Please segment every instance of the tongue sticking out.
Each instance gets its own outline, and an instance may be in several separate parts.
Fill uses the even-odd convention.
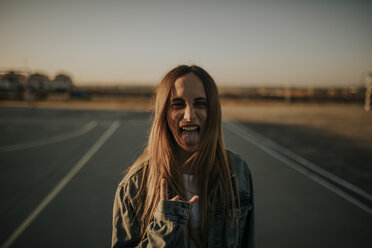
[[[188,146],[193,146],[198,144],[199,138],[199,134],[197,130],[188,131],[184,130],[182,133],[182,139],[184,143]]]

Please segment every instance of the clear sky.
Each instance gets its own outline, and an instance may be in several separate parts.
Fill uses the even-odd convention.
[[[228,1],[216,0],[159,0],[107,1],[82,0],[0,0],[0,70],[17,69],[27,65],[34,72],[45,72],[51,79],[60,71],[68,72],[77,84],[100,83],[112,84],[123,83],[157,83],[167,71],[179,64],[197,64],[203,66],[214,77],[218,84],[251,85],[277,85],[308,86],[331,85],[361,85],[367,72],[372,70],[372,1],[352,0],[347,1],[315,0]]]

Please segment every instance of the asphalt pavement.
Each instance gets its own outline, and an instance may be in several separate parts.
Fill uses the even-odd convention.
[[[123,176],[122,172],[134,161],[144,148],[150,125],[150,114],[141,112],[69,110],[19,108],[0,108],[0,192],[1,196],[0,213],[0,243],[2,247],[110,247],[111,237],[112,205],[116,186]],[[240,154],[247,161],[253,175],[255,199],[257,247],[368,247],[372,242],[372,215],[353,204],[306,176],[293,169],[230,129],[224,128],[225,140],[228,148]]]

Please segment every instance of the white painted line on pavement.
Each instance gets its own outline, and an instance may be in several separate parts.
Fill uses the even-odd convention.
[[[94,128],[97,124],[97,122],[95,121],[91,121],[80,129],[72,131],[68,133],[63,134],[48,138],[36,141],[28,142],[5,146],[1,146],[0,148],[0,152],[4,152],[13,151],[31,148],[45,145],[59,142],[74,138],[84,134],[88,132]]]
[[[71,180],[78,172],[92,157],[111,136],[116,130],[120,125],[120,121],[114,121],[101,137],[97,141],[80,160],[65,176],[55,187],[39,204],[32,212],[10,236],[1,247],[6,248],[10,247],[16,240],[27,228],[33,221],[47,206],[62,190]]]
[[[307,176],[318,183],[335,193],[372,215],[372,208],[368,206],[330,182],[331,181],[342,186],[360,196],[372,202],[372,197],[369,193],[325,170],[294,153],[284,148],[270,140],[258,134],[252,130],[237,123],[234,123],[230,121],[225,121],[224,123],[227,128],[238,135],[245,140],[257,146],[277,159],[299,172]]]

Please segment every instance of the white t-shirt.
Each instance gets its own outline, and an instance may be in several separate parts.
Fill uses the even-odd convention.
[[[188,198],[189,201],[194,195],[199,195],[197,188],[196,186],[192,184],[192,181],[193,175],[183,174],[184,180],[184,184],[187,192]],[[199,201],[198,201],[192,205],[192,209],[191,209],[193,217],[193,225],[196,230],[199,230],[200,228],[200,222],[199,205]]]

